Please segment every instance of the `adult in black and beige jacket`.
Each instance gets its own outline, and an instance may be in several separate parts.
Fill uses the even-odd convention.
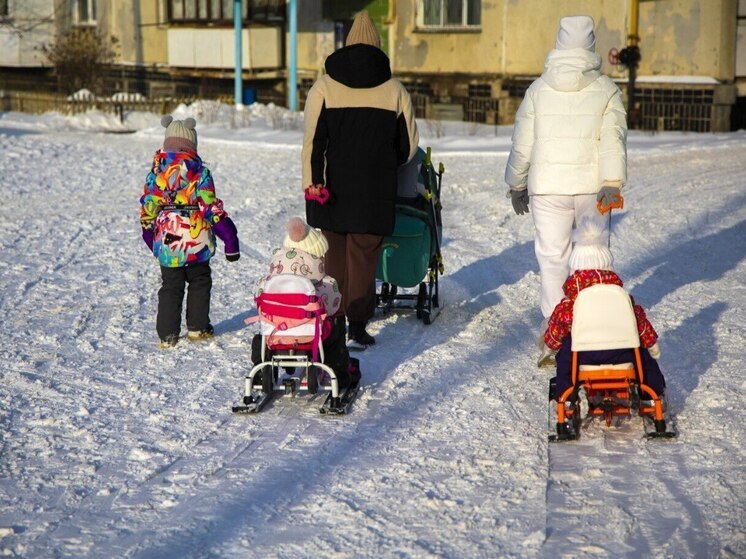
[[[364,11],[356,16],[346,41],[346,46],[328,57],[325,64],[326,72],[309,91],[305,107],[305,133],[302,153],[303,187],[316,195],[324,186],[329,197],[323,204],[315,200],[308,200],[306,208],[308,223],[322,230],[330,243],[326,258],[327,273],[336,279],[342,292],[342,309],[349,323],[348,338],[351,345],[361,349],[376,342],[366,331],[366,326],[375,311],[375,270],[381,252],[383,237],[393,232],[397,189],[397,167],[409,161],[416,152],[419,139],[410,97],[401,83],[391,77],[389,58],[380,49],[380,37],[368,15]]]

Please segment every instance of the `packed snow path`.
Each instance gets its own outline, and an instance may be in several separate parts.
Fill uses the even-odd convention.
[[[380,315],[370,326],[379,343],[361,355],[364,388],[348,417],[329,418],[318,415],[320,401],[277,400],[256,416],[232,416],[229,406],[239,397],[253,331],[242,323],[252,310],[251,292],[290,216],[302,214],[298,141],[281,146],[200,136],[201,154],[214,171],[217,191],[239,228],[243,258],[233,265],[224,260],[221,246],[213,262],[212,318],[217,338],[160,351],[154,329],[159,271],[139,237],[138,204],[141,183],[160,137],[41,131],[0,118],[0,154],[5,178],[1,267],[0,378],[0,554],[23,557],[638,557],[746,557],[743,348],[746,341],[746,134],[631,136],[629,188],[625,191],[626,210],[613,214],[612,248],[618,270],[661,334],[662,364],[680,437],[668,442],[646,442],[638,419],[610,429],[594,424],[580,442],[548,447],[546,371],[535,369],[538,278],[530,217],[514,216],[501,181],[508,149],[508,137],[497,140],[497,149],[484,150],[464,136],[458,149],[433,141],[435,159],[447,165],[443,185],[445,274],[441,286],[442,315],[429,327],[407,314]]]

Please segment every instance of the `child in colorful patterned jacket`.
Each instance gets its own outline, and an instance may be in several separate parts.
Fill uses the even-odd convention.
[[[612,284],[623,287],[623,282],[612,269],[613,258],[608,248],[603,244],[604,232],[594,221],[582,221],[576,232],[575,243],[569,262],[571,273],[563,285],[564,298],[555,308],[550,318],[544,335],[545,351],[556,351],[556,386],[554,392],[555,396],[562,394],[572,383],[571,374],[571,331],[573,319],[573,304],[579,292],[586,288],[596,284]],[[647,318],[644,309],[632,300],[641,346],[640,351],[644,374],[645,383],[663,398],[665,390],[665,380],[657,362],[660,355],[657,333]],[[578,364],[595,365],[634,362],[634,355],[632,349],[585,351],[579,353]]]
[[[188,282],[186,319],[189,340],[198,340],[212,337],[214,331],[209,318],[210,295],[212,283],[209,261],[214,254],[216,234],[225,244],[226,260],[235,261],[240,258],[239,243],[236,227],[223,208],[223,203],[216,195],[212,176],[197,153],[197,136],[194,119],[176,120],[166,115],[160,122],[166,129],[163,147],[156,152],[140,199],[141,209],[140,216],[143,240],[160,262],[162,282],[159,295],[156,329],[163,348],[176,346],[180,333],[182,308],[185,289]]]
[[[255,296],[259,296],[263,291],[265,283],[272,277],[279,274],[291,274],[307,278],[313,283],[317,296],[323,301],[326,315],[331,318],[331,331],[323,338],[324,362],[334,370],[341,389],[360,380],[359,362],[350,358],[345,341],[345,315],[335,316],[341,304],[341,294],[336,280],[325,273],[325,255],[329,247],[327,239],[321,231],[311,227],[299,217],[294,217],[287,223],[287,233],[280,248],[273,251],[267,275],[260,278],[255,289]],[[252,362],[257,365],[261,360],[262,335],[256,334],[252,340]]]

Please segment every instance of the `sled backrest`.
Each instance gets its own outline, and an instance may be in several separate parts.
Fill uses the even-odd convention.
[[[271,277],[265,282],[263,291],[255,298],[260,318],[260,331],[263,336],[302,337],[313,337],[318,335],[319,325],[325,318],[325,311],[323,302],[316,294],[315,286],[309,279],[291,274],[279,274]]]
[[[608,284],[598,284],[581,290],[573,305],[572,344],[572,351],[612,350],[639,347],[640,343],[636,319],[629,294],[621,286]]]

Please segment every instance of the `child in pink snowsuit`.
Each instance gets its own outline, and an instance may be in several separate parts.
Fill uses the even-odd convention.
[[[260,279],[255,290],[255,297],[263,292],[264,286],[271,277],[281,274],[291,274],[309,279],[314,285],[317,296],[323,301],[327,317],[333,317],[341,305],[341,294],[336,280],[326,273],[324,256],[330,246],[321,230],[310,227],[301,218],[295,217],[288,222],[287,233],[281,247],[274,250],[269,266],[268,274]],[[331,330],[323,339],[325,361],[336,373],[340,388],[344,388],[352,382],[359,382],[360,374],[357,359],[352,366],[345,340],[345,325],[344,318],[333,320]],[[261,349],[262,339],[261,335],[255,335],[252,341],[252,361],[256,364],[261,361]]]

